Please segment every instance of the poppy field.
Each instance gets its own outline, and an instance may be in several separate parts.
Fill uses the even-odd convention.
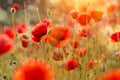
[[[45,0],[47,4],[44,8],[41,8],[43,5],[39,7],[36,0],[37,7],[34,5],[28,5],[27,0],[23,0],[21,5],[21,3],[14,2],[9,5],[9,14],[10,18],[7,20],[11,22],[9,22],[1,21],[3,19],[0,19],[0,76],[0,80],[120,80],[120,0],[90,0],[92,1],[86,0],[72,0],[68,2],[67,0]],[[2,13],[1,11],[0,17],[1,18]],[[42,2],[44,0],[41,0],[41,4]],[[40,10],[43,9],[43,12]],[[2,11],[1,7],[0,10]]]

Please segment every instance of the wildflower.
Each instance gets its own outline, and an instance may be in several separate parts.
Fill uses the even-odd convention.
[[[79,34],[79,36],[80,38],[85,37],[91,37],[92,33],[93,32],[89,29],[84,28],[84,30],[83,28]]]
[[[19,5],[18,3],[13,3],[12,6],[12,8],[16,9],[17,10],[18,10],[20,6]]]
[[[80,23],[81,26],[85,26],[85,25],[89,24],[92,18],[91,15],[87,14],[81,14],[83,15],[79,15],[77,18],[77,22]]]
[[[54,60],[59,61],[63,59],[63,55],[62,54],[58,52],[54,52],[53,57]]]
[[[119,41],[120,36],[120,32],[116,32],[114,33],[110,36],[110,37],[113,42],[119,42],[120,40]]]
[[[54,27],[50,34],[47,35],[47,42],[53,46],[59,48],[64,46],[65,42],[72,34],[71,30],[65,27],[60,27],[62,26],[58,27]]]
[[[0,34],[0,55],[1,55],[14,50],[15,48],[15,46],[13,42],[8,36],[4,34]]]
[[[24,23],[20,23],[17,27],[18,34],[19,33],[25,33],[27,30],[26,24]]]
[[[9,38],[14,39],[15,36],[11,28],[5,27],[4,30],[4,34],[6,34]]]
[[[51,24],[49,20],[47,19],[45,19],[41,22],[46,23],[47,27],[48,26]]]
[[[107,12],[108,14],[112,13],[116,11],[116,5],[111,5],[107,7]]]
[[[112,17],[108,19],[108,23],[111,24],[117,24],[117,18],[116,17]]]
[[[79,63],[79,62],[73,59],[69,59],[71,60],[67,60],[64,65],[65,66],[63,66],[66,71],[74,70],[74,69],[78,67]]]
[[[32,35],[31,34],[32,38],[32,39],[39,41],[41,38],[41,37],[47,34],[47,24],[42,22],[43,23],[39,23],[35,25],[32,29],[31,33]]]
[[[71,10],[70,13],[73,19],[77,19],[78,15],[79,15],[79,11],[77,10]]]
[[[28,60],[23,62],[21,66],[18,67],[15,71],[13,75],[13,80],[54,80],[53,72],[52,71],[50,65],[45,62],[41,60],[34,59],[30,59]]]
[[[95,79],[96,80],[120,80],[120,69],[113,69],[109,71],[108,71],[101,76]]]
[[[81,48],[76,49],[76,55],[78,55],[80,57],[85,56],[87,51],[86,48],[83,47]]]
[[[100,21],[102,19],[103,13],[102,11],[92,11],[90,14],[91,16],[95,21],[96,22]]]
[[[78,46],[78,41],[77,40],[73,40],[70,42],[72,47],[77,48]]]
[[[95,60],[91,60],[89,61],[88,62],[88,66],[89,68],[93,68],[97,62]]]

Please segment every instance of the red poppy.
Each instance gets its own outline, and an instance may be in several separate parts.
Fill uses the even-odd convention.
[[[71,10],[70,13],[73,19],[77,19],[78,15],[79,15],[79,11],[77,10]]]
[[[13,42],[8,36],[4,34],[0,34],[0,55],[1,55],[8,52],[13,51],[15,48],[15,46]]]
[[[59,61],[63,59],[63,55],[59,52],[54,52],[53,57],[54,60]]]
[[[32,38],[37,39],[35,40],[39,41],[41,37],[47,34],[47,24],[42,22],[43,23],[39,23],[35,25],[32,29],[31,34],[32,34]]]
[[[89,68],[93,68],[95,66],[96,62],[97,61],[91,60],[89,61],[88,62],[88,66]]]
[[[73,70],[78,67],[79,63],[79,62],[73,59],[69,59],[71,60],[66,61],[63,67],[64,67],[64,69],[68,71]]]
[[[4,30],[4,34],[6,34],[9,38],[14,39],[15,36],[11,28],[5,27]]]
[[[59,48],[64,46],[65,42],[72,34],[71,30],[66,27],[65,27],[59,26],[61,27],[54,27],[50,34],[47,35],[47,42],[51,44],[53,46]]]
[[[80,38],[85,37],[91,37],[92,33],[91,29],[88,28],[88,29],[85,28],[83,29],[82,30],[79,34],[79,36]]]
[[[81,14],[83,15],[79,15],[77,18],[77,22],[80,23],[81,26],[84,26],[90,23],[92,17],[90,16],[92,15],[86,14]]]
[[[18,3],[13,3],[12,6],[12,8],[16,8],[14,9],[18,10],[20,6],[19,5]]]
[[[51,24],[49,20],[47,19],[45,19],[41,22],[46,23],[47,27],[48,26]]]
[[[115,12],[116,8],[116,5],[111,5],[107,7],[107,12],[108,14],[114,12]]]
[[[109,71],[108,71],[101,76],[95,79],[96,80],[120,80],[120,69],[119,68],[117,69],[113,69]]]
[[[89,14],[91,14],[91,16],[95,21],[96,22],[100,21],[102,19],[103,13],[102,11],[93,11]]]
[[[80,48],[76,49],[76,55],[78,55],[80,57],[85,56],[87,51],[86,48],[82,47],[84,48]]]
[[[110,19],[109,17],[108,23],[111,24],[117,24],[117,18],[115,17],[111,17]]]
[[[72,21],[67,21],[67,25],[72,28],[74,24],[74,22]]]
[[[120,32],[116,32],[112,34],[111,37],[110,37],[113,42],[119,42],[120,40]]]
[[[33,59],[29,59],[31,60],[24,61],[21,66],[19,66],[16,70],[13,75],[13,80],[54,80],[53,72],[52,71],[50,65],[41,60]]]
[[[39,37],[41,38],[37,38],[32,35],[31,34],[32,41],[34,42],[38,42],[43,38]]]
[[[78,40],[72,40],[70,43],[72,47],[77,48],[78,46]]]
[[[18,33],[25,33],[27,30],[26,24],[25,23],[21,23],[21,24],[17,26],[17,29]]]

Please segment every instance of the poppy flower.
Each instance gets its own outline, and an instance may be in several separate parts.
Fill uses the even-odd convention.
[[[73,48],[77,48],[78,46],[78,41],[76,40],[72,40],[70,43]]]
[[[25,33],[27,30],[26,24],[24,23],[20,23],[17,27],[18,34],[19,33]]]
[[[0,34],[0,55],[1,55],[14,50],[15,48],[15,46],[12,40],[13,39],[10,39],[7,35],[3,34]]]
[[[67,25],[72,28],[74,24],[74,22],[72,21],[67,21]]]
[[[71,15],[73,19],[77,19],[78,15],[79,15],[79,11],[77,10],[71,10],[70,12],[70,16]]]
[[[76,55],[78,55],[80,57],[85,56],[87,51],[86,48],[82,47],[84,48],[80,48],[76,49]]]
[[[62,26],[58,27],[54,27],[52,31],[51,30],[50,34],[47,35],[47,42],[51,44],[52,46],[60,48],[60,47],[64,46],[65,42],[72,34],[71,30],[65,27],[60,27]]]
[[[45,42],[50,44],[51,46],[58,47],[58,46],[60,43],[61,42],[57,40],[53,37],[49,35],[47,35],[45,39]]]
[[[53,72],[52,71],[50,65],[45,62],[41,60],[34,59],[30,59],[28,60],[23,62],[22,65],[19,66],[15,71],[13,75],[13,80],[54,80]]]
[[[62,54],[58,52],[54,52],[53,57],[54,60],[59,61],[63,59],[63,55]]]
[[[91,15],[87,14],[81,14],[83,15],[79,15],[77,18],[77,22],[82,26],[86,26],[85,25],[89,24],[92,18]]]
[[[91,37],[92,33],[93,32],[89,29],[84,28],[84,30],[83,28],[79,34],[79,36],[80,38],[85,37]]]
[[[66,61],[64,65],[63,66],[66,71],[74,70],[74,69],[78,67],[79,63],[79,62],[73,59],[69,59],[71,60]]]
[[[48,26],[51,24],[49,20],[47,19],[45,19],[41,22],[46,23],[47,27]]]
[[[17,10],[18,10],[20,6],[19,5],[18,3],[13,3],[12,6],[12,8],[16,9]]]
[[[31,34],[32,34],[32,38],[39,40],[37,39],[39,39],[43,36],[47,34],[47,24],[42,22],[43,23],[39,23],[35,25],[32,29]]]
[[[108,23],[111,24],[117,24],[117,18],[115,17],[111,17],[110,19],[109,17]]]
[[[111,70],[106,72],[101,76],[96,78],[95,80],[120,80],[120,69],[118,68],[116,69],[111,69]]]
[[[115,12],[116,8],[116,5],[111,5],[107,7],[107,13],[109,14],[113,12]]]
[[[88,66],[89,68],[93,68],[97,62],[93,60],[89,60],[91,61],[88,61]]]
[[[43,38],[39,37],[41,38],[37,38],[31,35],[32,41],[34,42],[38,42]]]
[[[6,34],[9,38],[14,39],[15,36],[11,28],[5,27],[4,30],[4,34]]]
[[[59,41],[68,39],[71,35],[72,34],[71,30],[66,27],[59,26],[61,27],[54,27],[51,33],[50,32],[50,36],[54,37],[55,39],[59,40]]]
[[[113,42],[119,42],[120,40],[120,32],[116,32],[114,33],[110,36],[110,37]]]
[[[100,21],[102,19],[103,13],[102,11],[92,11],[90,14],[91,16],[95,21],[96,22]]]

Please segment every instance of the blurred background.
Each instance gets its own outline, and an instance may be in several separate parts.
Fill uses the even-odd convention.
[[[31,23],[37,22],[39,19],[39,15],[40,17],[40,19],[49,18],[53,20],[55,21],[53,22],[61,22],[61,23],[66,19],[70,20],[69,19],[69,15],[68,15],[70,11],[70,10],[78,8],[79,9],[85,8],[85,6],[90,7],[88,8],[94,9],[105,10],[105,7],[112,4],[116,4],[120,3],[120,0],[0,0],[0,25],[4,26],[5,25],[10,25],[11,23],[11,16],[10,9],[12,4],[17,3],[19,4],[19,10],[16,12],[15,17],[15,22],[17,23],[26,21],[25,20],[25,16],[27,20]],[[47,16],[50,15],[52,16]]]

